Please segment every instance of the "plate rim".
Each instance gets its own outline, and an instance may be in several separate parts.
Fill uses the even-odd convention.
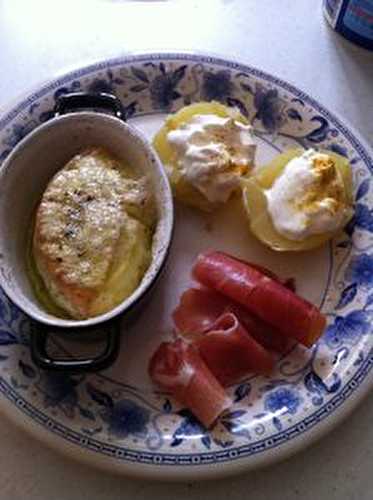
[[[16,428],[20,428],[30,436],[42,443],[62,456],[83,464],[118,475],[149,480],[174,482],[196,480],[211,480],[219,478],[224,478],[267,467],[290,458],[301,451],[305,451],[346,419],[358,406],[371,390],[373,383],[373,371],[371,370],[359,386],[359,390],[355,390],[337,409],[307,431],[305,440],[301,434],[279,446],[256,456],[254,461],[250,455],[241,459],[202,465],[160,465],[121,461],[113,457],[98,454],[86,448],[81,447],[55,435],[33,419],[30,419],[14,405],[0,403],[0,413]],[[373,354],[371,352],[369,364],[373,367]]]
[[[97,453],[50,432],[45,426],[28,417],[15,405],[1,397],[0,404],[0,412],[17,426],[25,430],[51,448],[75,460],[119,474],[158,480],[170,480],[211,479],[240,473],[262,467],[287,458],[314,443],[347,417],[357,406],[373,387],[373,352],[370,352],[365,363],[368,372],[355,390],[333,411],[310,428],[276,447],[255,455],[250,455],[234,460],[218,461],[212,464],[164,465],[136,463]],[[273,74],[252,66],[236,58],[202,51],[182,51],[159,50],[147,51],[129,52],[117,57],[101,59],[86,65],[79,65],[72,69],[60,71],[53,77],[45,80],[13,99],[0,111],[0,126],[8,119],[12,119],[12,113],[16,114],[32,99],[53,85],[57,88],[64,80],[82,76],[86,74],[133,61],[138,63],[142,59],[181,59],[193,61],[202,60],[206,63],[210,58],[212,64],[216,63],[233,69],[238,67],[271,81],[278,82],[280,86],[290,92],[294,92],[305,97],[311,106],[320,109],[329,117],[336,120],[363,148],[370,159],[371,157],[371,146],[351,124],[337,113],[329,111],[328,107],[288,80],[284,80]],[[373,163],[368,166],[373,173]]]

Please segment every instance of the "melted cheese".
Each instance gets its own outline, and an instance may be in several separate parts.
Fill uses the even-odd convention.
[[[66,282],[85,287],[95,287],[100,285],[104,280],[113,255],[114,247],[124,223],[123,212],[123,185],[120,174],[116,170],[104,168],[96,162],[90,162],[91,164],[75,169],[61,171],[56,176],[45,192],[39,210],[39,226],[41,243],[40,248],[41,252],[57,263],[57,272],[62,273]]]
[[[37,268],[48,291],[55,303],[77,318],[93,316],[108,311],[133,292],[137,286],[150,262],[151,226],[155,219],[152,199],[145,180],[125,177],[126,172],[116,160],[102,150],[93,150],[76,156],[61,170],[55,176],[47,187],[37,211],[33,250]],[[146,212],[153,213],[147,222]],[[111,292],[107,288],[107,282],[111,282]]]

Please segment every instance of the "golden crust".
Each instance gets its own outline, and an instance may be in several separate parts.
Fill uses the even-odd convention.
[[[124,216],[122,182],[121,175],[114,167],[113,161],[104,150],[96,149],[89,149],[76,156],[52,178],[44,193],[36,213],[33,249],[35,262],[49,292],[55,302],[66,310],[74,317],[83,318],[89,316],[91,303],[97,296],[106,279],[120,234]]]

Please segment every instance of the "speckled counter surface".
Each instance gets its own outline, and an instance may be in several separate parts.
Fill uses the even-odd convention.
[[[52,2],[37,0],[0,0],[0,108],[5,108],[20,95],[46,79],[71,69],[105,58],[117,56],[127,52],[164,49],[209,51],[228,57],[233,57],[289,80],[344,117],[373,145],[373,54],[350,44],[331,31],[323,20],[320,0],[210,0],[118,1],[103,0]],[[66,460],[16,429],[11,423],[0,417],[0,498],[9,499],[129,499],[133,500],[148,499],[229,499],[254,498],[260,500],[276,498],[289,499],[367,500],[373,498],[373,428],[372,424],[373,398],[369,397],[344,423],[313,447],[282,463],[260,471],[211,483],[193,483],[167,485],[112,476]]]

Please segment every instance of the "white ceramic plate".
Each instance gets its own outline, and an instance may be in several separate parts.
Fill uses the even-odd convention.
[[[120,357],[112,368],[102,373],[83,376],[57,375],[39,371],[30,360],[28,344],[29,321],[4,296],[0,296],[0,409],[39,438],[74,458],[117,472],[161,479],[185,479],[218,476],[256,467],[284,457],[302,448],[327,431],[349,412],[372,387],[373,339],[371,324],[373,317],[373,259],[372,160],[365,146],[352,130],[312,98],[282,80],[242,64],[200,55],[163,53],[140,55],[107,61],[68,74],[44,86],[21,102],[0,119],[0,159],[4,159],[18,141],[30,131],[49,118],[56,98],[63,92],[74,90],[101,90],[113,92],[123,100],[129,120],[151,137],[163,122],[165,114],[191,102],[214,99],[241,108],[256,128],[259,147],[258,162],[263,162],[288,147],[299,146],[331,149],[347,156],[353,166],[356,197],[356,217],[339,238],[319,250],[290,257],[267,250],[249,234],[239,204],[234,202],[225,210],[209,217],[177,206],[175,239],[166,271],[149,304],[135,323],[124,332]],[[197,252],[209,247],[224,250],[266,266],[283,276],[296,278],[298,292],[322,308],[330,322],[327,330],[315,349],[296,348],[283,357],[271,378],[254,376],[229,389],[235,403],[209,433],[171,398],[153,388],[147,375],[147,362],[151,353],[171,328],[170,315],[181,293],[190,284],[189,271]],[[55,345],[56,350],[78,351],[82,348],[78,342],[73,346]],[[37,165],[30,165],[37,175]]]

